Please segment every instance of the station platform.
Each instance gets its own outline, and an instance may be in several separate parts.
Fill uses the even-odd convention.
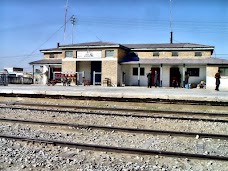
[[[228,91],[219,91],[203,89],[196,89],[198,88],[192,89],[179,88],[165,87],[156,87],[158,88],[152,87],[152,88],[132,86],[118,87],[113,87],[91,86],[65,86],[59,85],[51,86],[34,84],[32,85],[14,84],[10,84],[7,86],[0,86],[0,92],[1,96],[8,95],[34,95],[57,96],[77,97],[100,98],[126,99],[150,100],[158,100],[181,101],[214,102],[218,103],[220,102],[228,104]]]

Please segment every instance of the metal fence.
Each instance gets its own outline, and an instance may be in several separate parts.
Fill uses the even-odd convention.
[[[0,73],[0,85],[8,86],[8,74],[2,73]]]
[[[22,77],[8,77],[8,83],[11,84],[32,84],[33,83],[33,79],[32,78]]]

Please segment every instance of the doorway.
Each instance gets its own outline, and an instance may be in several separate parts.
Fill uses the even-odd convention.
[[[151,68],[152,78],[151,76],[152,86],[155,86],[154,78],[155,76],[155,69],[157,71],[158,75],[158,84],[159,82],[158,86],[160,86],[160,68]]]
[[[181,81],[181,75],[178,67],[173,67],[171,68],[170,69],[170,87],[180,87]]]
[[[91,81],[90,79],[92,85],[93,83],[93,78],[94,74],[93,76],[94,71],[97,72],[101,72],[101,61],[91,61]],[[101,74],[96,74],[95,79],[96,84],[97,82],[101,83]]]

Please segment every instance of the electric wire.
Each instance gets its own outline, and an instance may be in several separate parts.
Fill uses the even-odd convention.
[[[51,39],[53,38],[55,34],[59,32],[65,25],[65,23],[62,25],[62,26],[49,37],[48,38],[47,40],[46,40],[34,50],[27,56],[25,57],[21,60],[18,62],[21,62],[28,58],[32,56],[33,54],[34,53],[38,50],[46,43]],[[67,24],[69,22],[71,18],[69,18],[66,22]]]

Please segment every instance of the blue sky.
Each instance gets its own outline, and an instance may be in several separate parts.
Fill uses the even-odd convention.
[[[169,43],[170,25],[170,0],[69,0],[67,17],[67,21],[74,14],[76,18],[76,24],[74,28],[74,43],[96,41],[103,41],[119,43]],[[0,68],[7,67],[21,67],[30,72],[32,67],[28,63],[33,61],[42,59],[42,54],[38,51],[41,49],[56,47],[57,41],[61,44],[71,44],[71,31],[72,29],[70,21],[66,24],[66,38],[64,42],[64,20],[66,0],[0,0]],[[215,50],[213,57],[228,59],[228,0],[172,0],[172,21],[173,43],[195,43],[215,46]]]

